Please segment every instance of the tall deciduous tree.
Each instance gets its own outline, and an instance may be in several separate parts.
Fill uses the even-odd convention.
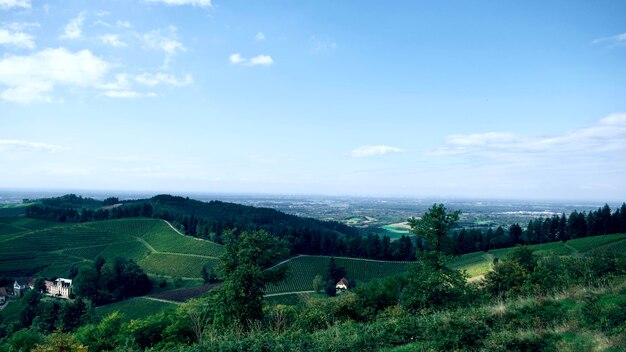
[[[244,232],[238,235],[233,232],[226,233],[225,254],[221,257],[222,262],[220,267],[224,281],[217,294],[220,305],[217,316],[223,325],[237,324],[244,328],[249,328],[250,324],[263,318],[263,312],[262,307],[264,290],[268,284],[275,283],[283,279],[286,273],[286,267],[268,268],[276,261],[288,255],[288,250],[285,242],[274,237],[264,230],[252,232]]]
[[[426,240],[430,250],[441,251],[449,230],[453,228],[458,220],[461,212],[460,211],[448,212],[446,208],[443,204],[435,204],[420,218],[413,217],[408,220],[412,232],[418,236]]]

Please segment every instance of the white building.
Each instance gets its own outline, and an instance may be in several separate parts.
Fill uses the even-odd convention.
[[[349,283],[347,279],[346,278],[342,278],[336,285],[336,290],[339,292],[346,290],[349,288]]]
[[[46,291],[47,295],[68,299],[70,295],[72,290],[72,280],[63,278],[59,278],[53,281],[45,281]]]

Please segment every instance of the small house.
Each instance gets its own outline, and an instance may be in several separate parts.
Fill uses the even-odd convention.
[[[336,286],[336,290],[339,291],[343,291],[348,289],[349,285],[349,283],[348,281],[345,277],[343,278],[337,282]]]
[[[13,295],[16,296],[21,297],[27,291],[25,290],[33,289],[34,287],[34,280],[31,278],[19,278],[14,281],[13,288]]]
[[[0,287],[0,305],[2,305],[6,302],[8,294],[8,293],[5,287]]]
[[[45,280],[45,287],[47,295],[61,298],[68,299],[71,294],[72,290],[72,280],[68,279],[60,278],[55,279],[57,280],[51,281]]]

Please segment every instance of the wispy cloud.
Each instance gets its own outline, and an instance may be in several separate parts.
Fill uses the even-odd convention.
[[[251,58],[250,61],[250,65],[269,65],[273,64],[273,60],[271,56],[262,54]]]
[[[131,23],[127,21],[117,20],[116,22],[116,26],[120,28],[129,28],[131,27]]]
[[[0,152],[56,152],[66,150],[67,148],[61,146],[50,144],[45,143],[28,141],[20,140],[0,139]]]
[[[130,99],[134,98],[151,97],[156,97],[156,93],[151,92],[149,93],[143,93],[132,90],[108,90],[103,93],[103,95],[108,97],[111,98]]]
[[[389,154],[394,153],[400,153],[404,151],[399,148],[391,146],[385,145],[376,145],[374,146],[362,146],[355,149],[351,151],[350,155],[355,158]]]
[[[0,9],[7,10],[7,9],[18,8],[31,8],[31,1],[29,0],[0,0]]]
[[[177,27],[171,26],[163,30],[154,30],[144,34],[140,37],[143,43],[147,48],[160,50],[164,52],[166,57],[165,59],[164,66],[167,67],[171,59],[180,52],[187,51],[184,45],[176,39]]]
[[[115,47],[125,47],[128,45],[127,44],[119,39],[119,35],[115,34],[106,34],[99,37],[100,41],[104,44],[109,45]]]
[[[179,87],[188,85],[193,83],[193,79],[191,75],[187,74],[182,78],[178,78],[173,75],[159,72],[157,73],[144,73],[140,75],[135,76],[135,81],[140,84],[147,86],[153,87],[159,85],[166,85]]]
[[[229,62],[232,64],[242,64],[246,66],[254,66],[261,65],[268,66],[273,64],[273,60],[271,56],[262,54],[248,59],[242,56],[238,53],[234,53],[229,56]]]
[[[615,35],[596,39],[591,43],[596,44],[614,44],[612,45],[621,44],[626,44],[626,33],[623,33]]]
[[[262,32],[258,32],[255,36],[255,40],[260,41],[264,41],[266,38],[265,34]]]
[[[462,135],[451,135],[446,138],[446,146],[424,154],[433,156],[452,155],[471,155],[489,158],[508,159],[517,158],[524,155],[543,158],[565,154],[572,155],[587,155],[591,153],[620,152],[626,151],[626,113],[619,113],[610,115],[589,126],[568,131],[561,134],[540,137],[524,136],[513,133],[492,132]]]
[[[189,5],[199,7],[210,7],[211,5],[211,0],[145,0],[146,2],[151,3],[161,3],[169,5],[177,6],[184,5]]]
[[[328,39],[322,39],[315,36],[311,36],[310,39],[311,47],[311,51],[315,53],[323,52],[324,51],[333,50],[337,48],[337,44],[334,40]]]
[[[81,37],[82,32],[82,28],[85,18],[87,12],[83,11],[77,17],[73,19],[66,25],[64,29],[64,33],[60,37],[60,39],[77,39]]]
[[[50,94],[57,85],[88,87],[98,86],[111,67],[108,62],[98,57],[88,50],[83,50],[76,52],[72,52],[64,48],[46,49],[26,56],[6,56],[0,60],[0,86],[6,86],[0,93],[0,99],[23,104],[39,101],[44,101],[48,102],[52,100]]]
[[[4,28],[0,28],[0,45],[13,46],[20,48],[31,49],[35,49],[35,44],[34,37],[27,33],[20,31],[16,31]]]

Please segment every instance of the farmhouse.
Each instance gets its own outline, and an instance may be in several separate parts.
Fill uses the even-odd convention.
[[[349,282],[348,281],[345,277],[343,278],[337,282],[336,286],[336,290],[339,291],[347,290],[349,286]]]
[[[6,288],[4,287],[0,287],[0,305],[2,305],[6,302],[8,294]]]
[[[21,297],[27,291],[25,290],[33,289],[34,287],[34,280],[31,278],[21,278],[15,280],[13,286],[13,294],[16,296]]]
[[[50,296],[54,296],[56,297],[68,299],[71,293],[72,289],[72,280],[63,278],[59,278],[51,282],[47,280],[45,282],[46,294]]]

